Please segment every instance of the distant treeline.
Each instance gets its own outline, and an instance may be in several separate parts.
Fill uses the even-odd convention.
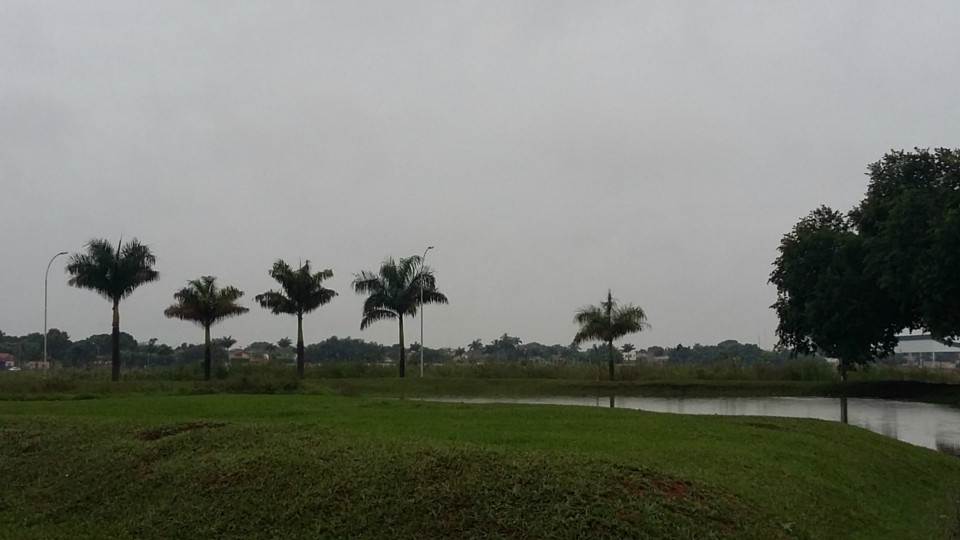
[[[743,365],[750,365],[762,363],[780,364],[784,362],[790,358],[790,351],[769,351],[761,349],[758,345],[740,343],[735,340],[726,340],[715,345],[707,346],[696,344],[691,347],[686,347],[680,344],[673,348],[664,351],[670,362],[680,364],[706,364],[727,361],[735,361]]]
[[[599,344],[582,351],[577,345],[545,345],[537,342],[525,343],[519,338],[506,333],[485,344],[479,338],[461,348],[427,348],[423,359],[430,364],[453,362],[536,362],[571,363],[604,361],[606,352]],[[725,340],[716,345],[702,345],[667,347],[653,346],[640,350],[628,343],[616,351],[618,362],[628,359],[637,362],[664,361],[674,364],[698,364],[731,363],[744,366],[759,364],[782,364],[790,358],[790,351],[767,351],[754,344],[746,344],[733,340]],[[310,363],[345,362],[379,363],[394,361],[399,355],[399,345],[386,345],[355,338],[334,336],[305,347],[305,360]],[[121,356],[126,367],[172,366],[181,363],[202,362],[204,345],[184,343],[175,346],[159,343],[155,338],[142,342],[121,331]],[[88,367],[98,362],[108,362],[110,357],[110,334],[97,334],[74,342],[64,330],[52,329],[48,333],[48,358],[65,367]],[[13,354],[18,364],[42,360],[43,335],[37,332],[21,336],[4,335],[0,330],[0,353]],[[288,338],[275,342],[255,341],[243,349],[253,357],[279,363],[293,362],[296,350]],[[213,339],[213,361],[224,362],[228,359],[228,350],[236,345],[236,340],[229,336]],[[412,360],[419,361],[419,344],[413,343],[407,350]]]
[[[123,362],[130,367],[140,367],[173,365],[179,362],[203,361],[203,345],[183,343],[175,347],[165,344],[161,344],[154,338],[139,343],[131,334],[120,332],[120,345]],[[50,329],[47,338],[48,359],[66,367],[87,367],[98,361],[109,362],[111,350],[111,336],[107,334],[98,334],[76,341],[71,340],[67,333],[57,329]],[[39,361],[43,359],[43,334],[36,332],[21,336],[6,335],[0,332],[0,353],[8,353],[14,356],[18,363]],[[231,337],[217,339],[217,346],[214,352],[214,358],[222,361],[227,359],[226,348],[236,342]]]

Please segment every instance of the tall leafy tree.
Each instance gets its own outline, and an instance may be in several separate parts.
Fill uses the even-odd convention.
[[[238,289],[231,286],[219,288],[216,283],[216,278],[212,276],[204,276],[198,279],[188,281],[188,285],[174,294],[175,303],[164,310],[164,315],[170,318],[176,318],[196,323],[204,329],[204,380],[210,380],[211,374],[212,341],[210,334],[210,327],[218,321],[228,318],[241,315],[249,311],[248,308],[238,305],[237,301],[245,294]]]
[[[630,304],[619,306],[612,296],[612,292],[608,291],[608,298],[599,304],[582,308],[575,313],[574,321],[581,326],[574,338],[573,342],[576,346],[585,341],[595,340],[605,342],[607,346],[610,381],[615,378],[613,341],[628,334],[639,332],[645,328],[649,327],[646,316],[642,308]]]
[[[330,268],[312,274],[309,260],[305,261],[296,271],[282,260],[276,260],[269,274],[280,284],[280,291],[271,290],[255,297],[256,301],[263,307],[269,309],[275,314],[291,314],[297,316],[298,333],[297,342],[297,372],[300,377],[304,377],[304,364],[303,315],[311,312],[321,306],[330,302],[338,293],[323,286],[323,281],[334,276]]]
[[[348,361],[379,362],[388,354],[389,348],[379,344],[349,337],[345,338],[339,338],[335,335],[323,341],[306,346],[305,356],[313,362],[336,361]]]
[[[50,359],[63,360],[73,344],[68,333],[55,328],[48,329],[48,353]]]
[[[118,245],[116,249],[105,239],[94,239],[88,242],[85,252],[72,254],[65,269],[71,276],[67,284],[75,287],[92,290],[112,302],[113,310],[111,347],[112,355],[112,380],[117,381],[120,375],[120,326],[119,303],[140,286],[158,279],[160,274],[153,268],[157,260],[149,247],[141,243],[136,239]]]
[[[386,319],[397,319],[399,326],[399,377],[405,377],[405,354],[403,320],[403,316],[415,316],[420,306],[421,290],[424,304],[432,303],[447,304],[449,299],[437,290],[434,272],[431,268],[424,266],[420,257],[416,255],[396,261],[392,257],[385,260],[377,273],[362,271],[354,276],[353,287],[356,293],[367,295],[363,308],[360,329],[364,329],[374,322]]]
[[[783,239],[770,281],[778,287],[778,299],[774,306],[780,319],[778,328],[779,346],[803,353],[821,352],[839,359],[841,375],[855,366],[891,354],[897,342],[896,334],[905,328],[929,330],[936,338],[950,340],[960,337],[960,311],[955,309],[955,299],[960,292],[960,250],[955,249],[960,243],[960,151],[941,148],[935,150],[893,151],[868,167],[870,182],[865,199],[847,217],[824,206],[804,218]]]
[[[927,329],[937,338],[954,339],[960,337],[960,310],[956,309],[956,300],[960,295],[960,215],[960,151],[942,148],[933,150],[916,149],[912,152],[897,151],[888,153],[879,161],[868,166],[870,182],[865,199],[851,213],[852,220],[865,244],[864,271],[872,276],[909,320],[909,326]]]
[[[848,217],[828,207],[820,207],[804,218],[782,239],[770,281],[778,290],[777,302],[772,306],[776,311],[779,319],[777,330],[779,346],[797,353],[810,354],[821,353],[838,359],[841,377],[856,367],[892,353],[897,343],[896,334],[910,323],[909,317],[897,302],[865,268],[868,246],[857,233]]]

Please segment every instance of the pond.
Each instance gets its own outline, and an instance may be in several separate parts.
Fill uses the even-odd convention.
[[[960,409],[935,404],[859,398],[753,397],[721,398],[661,398],[649,397],[605,396],[600,398],[584,397],[475,398],[440,398],[435,401],[471,403],[506,403],[551,404],[608,407],[680,414],[789,417],[841,421],[912,444],[960,456]]]

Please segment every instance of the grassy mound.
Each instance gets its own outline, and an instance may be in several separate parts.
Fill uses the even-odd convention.
[[[783,538],[783,528],[752,505],[732,494],[637,467],[604,461],[533,453],[506,454],[467,446],[440,448],[358,440],[315,427],[245,426],[215,422],[195,422],[142,427],[120,422],[71,423],[21,418],[0,427],[0,474],[5,482],[0,513],[0,529],[18,538],[309,538],[381,537],[398,538],[720,538]]]
[[[825,421],[775,418],[689,416],[581,407],[508,405],[472,405],[321,395],[216,395],[136,396],[75,401],[0,401],[0,537],[13,538],[482,538],[614,537],[619,538],[949,538],[959,533],[960,459],[892,440],[859,428]]]

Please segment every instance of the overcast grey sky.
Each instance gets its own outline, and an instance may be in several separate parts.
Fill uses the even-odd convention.
[[[645,308],[653,329],[626,339],[640,346],[713,343],[729,338],[773,346],[775,289],[766,283],[780,238],[798,219],[821,203],[848,210],[866,191],[865,167],[891,149],[957,145],[960,132],[960,2],[799,1],[713,2],[196,2],[0,1],[0,330],[16,335],[43,330],[43,269],[57,251],[79,252],[90,238],[138,238],[154,249],[161,280],[143,287],[121,304],[121,329],[142,340],[200,342],[202,330],[161,314],[185,280],[208,274],[245,291],[249,314],[214,327],[214,335],[233,335],[241,344],[296,335],[295,317],[273,315],[254,305],[253,296],[276,286],[267,273],[276,258],[333,268],[337,299],[304,319],[307,343],[338,334],[394,344],[397,324],[387,321],[359,331],[361,299],[349,289],[353,272],[376,269],[386,256],[409,256],[435,244],[427,259],[451,303],[426,310],[426,345],[456,346],[508,332],[529,342],[570,343],[575,308],[602,300],[606,292]],[[68,287],[62,256],[50,272],[49,324],[77,338],[110,331],[110,304],[93,293]]]

